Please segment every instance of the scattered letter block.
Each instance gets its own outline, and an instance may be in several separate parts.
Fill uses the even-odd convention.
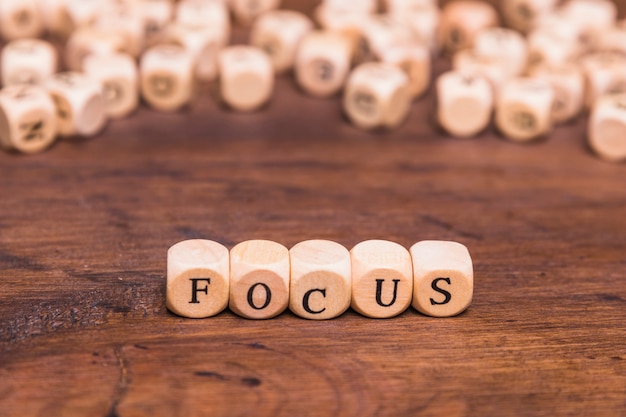
[[[289,301],[290,263],[289,250],[282,245],[275,242],[263,240],[254,240],[240,243],[233,248],[230,253],[231,270],[230,275],[230,295],[229,308],[238,315],[252,319],[266,319],[274,317],[281,313],[288,307]]]
[[[569,121],[578,115],[584,107],[585,93],[585,80],[581,69],[576,65],[572,63],[564,63],[557,65],[540,65],[532,67],[529,71],[530,76],[546,80],[552,85],[554,93],[554,102],[552,110],[553,122],[560,123]]]
[[[166,305],[169,310],[178,315],[191,318],[206,318],[217,314],[227,307],[229,296],[229,278],[230,270],[228,250],[220,244],[212,241],[199,239],[180,242],[174,245],[168,250],[167,259],[167,278]]]
[[[334,318],[339,316],[349,308],[351,301],[351,265],[350,254],[346,248],[335,242],[323,240],[309,240],[297,244],[290,251],[291,264],[290,309],[294,314],[307,319],[321,320]]]
[[[268,101],[272,95],[274,84],[274,71],[269,57],[259,48],[248,46],[239,45],[224,48],[218,58],[220,77],[220,90],[223,101],[234,109],[241,111],[249,111],[256,110]]]
[[[401,69],[390,64],[371,62],[362,64],[353,71],[348,80],[345,92],[343,105],[345,112],[351,121],[358,127],[365,129],[369,129],[381,127],[393,128],[403,122],[408,113],[412,97],[409,88],[409,79]]]
[[[45,85],[55,104],[56,108],[58,133],[65,137],[78,135],[87,137],[95,135],[103,129],[106,123],[106,111],[100,83],[80,73],[72,72],[56,73],[47,81]]]
[[[49,43],[45,41],[36,39],[21,39],[7,43],[1,52],[2,82],[4,86],[19,84],[41,84],[48,78],[57,72],[57,55],[53,46]]]
[[[42,17],[36,0],[2,0],[0,3],[0,33],[4,39],[11,40],[23,38],[34,38],[39,36],[44,29]]]
[[[437,81],[437,115],[439,123],[447,132],[458,137],[470,137],[476,135],[486,128],[490,121],[493,110],[493,96],[492,89],[488,81],[484,78],[467,73],[454,71],[442,74]]]
[[[354,310],[365,316],[373,318],[387,318],[395,316],[406,310],[411,303],[413,288],[413,274],[410,253],[403,247],[393,242],[378,240],[370,240],[358,244],[351,250],[352,276],[352,300],[351,305]]]
[[[473,0],[458,0],[447,3],[443,8],[438,33],[439,43],[443,49],[449,52],[453,52],[473,46],[475,36],[482,30],[486,28],[498,26],[499,20],[496,10],[489,3]]]
[[[16,85],[3,88],[0,92],[0,142],[4,148],[11,149],[26,153],[37,153],[49,147],[54,141],[56,137],[56,109],[47,91],[40,87],[25,85]]]
[[[455,242],[437,241],[421,241],[411,247],[410,252],[413,264],[414,282],[413,299],[412,304],[414,308],[424,314],[435,317],[449,317],[457,315],[466,310],[472,301],[473,291],[473,271],[472,260],[468,250],[464,245]]]
[[[617,162],[626,160],[626,94],[606,96],[597,101],[591,114],[588,127],[588,141],[590,146],[599,156],[608,161]]]

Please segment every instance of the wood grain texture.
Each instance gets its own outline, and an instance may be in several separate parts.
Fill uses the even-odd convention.
[[[182,114],[159,114],[144,107],[132,118],[111,123],[100,137],[90,140],[61,142],[48,152],[34,157],[0,153],[0,415],[5,416],[357,416],[626,416],[626,166],[607,163],[592,156],[585,144],[585,118],[558,128],[547,140],[525,145],[509,143],[490,130],[473,140],[452,139],[435,127],[433,91],[413,105],[408,122],[390,133],[364,133],[350,126],[341,115],[340,99],[320,100],[301,95],[291,77],[281,77],[272,101],[263,112],[242,115],[219,108],[211,86]],[[335,320],[317,322],[299,319],[287,311],[271,321],[246,320],[227,312],[206,320],[183,319],[165,309],[166,251],[171,244],[190,237],[217,240],[230,248],[247,239],[271,239],[290,247],[305,239],[331,239],[349,248],[366,239],[389,239],[408,247],[420,239],[458,240],[469,248],[475,265],[474,302],[462,316],[446,319],[427,318],[411,309],[391,320],[370,320],[350,311]]]

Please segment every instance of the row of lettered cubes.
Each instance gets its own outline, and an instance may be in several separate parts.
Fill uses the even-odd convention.
[[[390,318],[402,313],[411,305],[425,315],[436,317],[449,317],[458,315],[467,309],[471,303],[473,294],[473,264],[468,248],[458,242],[442,241],[422,241],[415,244],[409,250],[394,242],[383,240],[370,240],[359,243],[349,251],[339,243],[327,240],[310,240],[301,242],[289,249],[278,243],[266,240],[252,240],[239,243],[229,251],[225,246],[210,240],[195,239],[180,242],[172,246],[167,252],[167,277],[166,306],[172,313],[189,318],[207,318],[218,314],[227,308],[238,315],[250,319],[266,319],[276,317],[288,308],[294,314],[305,319],[322,320],[338,317],[351,307],[360,314],[372,318]]]

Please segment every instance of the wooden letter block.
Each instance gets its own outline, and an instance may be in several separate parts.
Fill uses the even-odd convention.
[[[289,250],[276,242],[261,240],[254,240],[240,243],[233,248],[230,253],[231,270],[230,275],[230,295],[229,308],[238,315],[252,319],[266,319],[274,317],[283,312],[289,304],[290,264]]]
[[[0,3],[0,33],[4,39],[11,40],[23,38],[35,38],[41,35],[44,28],[40,11],[35,0],[2,0]]]
[[[356,58],[357,62],[364,62],[381,59],[385,50],[398,46],[407,45],[414,43],[415,39],[409,27],[400,20],[389,14],[379,15],[366,16],[361,23],[361,38]]]
[[[392,128],[398,126],[406,117],[410,108],[411,98],[409,87],[409,79],[403,71],[394,65],[372,62],[362,64],[353,71],[349,78],[345,91],[343,103],[344,110],[349,119],[358,127],[364,129],[369,129],[381,127]]]
[[[412,97],[417,97],[423,94],[429,88],[431,77],[431,58],[430,51],[424,46],[416,44],[406,44],[393,47],[387,48],[381,52],[380,56],[382,62],[393,64],[397,66],[405,72],[409,79],[409,88]]]
[[[452,67],[454,70],[484,78],[488,80],[495,94],[497,93],[502,85],[509,77],[507,65],[502,59],[480,56],[472,49],[465,49],[454,54],[452,61]]]
[[[423,241],[417,243],[410,248],[410,252],[413,264],[414,282],[412,306],[421,313],[434,317],[449,317],[457,315],[466,310],[471,303],[473,294],[473,269],[472,260],[468,250],[464,245],[455,242],[437,241]]]
[[[176,9],[176,22],[182,26],[199,30],[201,29],[211,31],[216,41],[221,48],[229,43],[231,32],[231,27],[229,14],[225,2],[221,0],[183,0],[178,3]]]
[[[268,101],[272,95],[274,84],[274,73],[270,59],[261,49],[249,46],[238,45],[228,47],[222,50],[218,58],[220,77],[220,90],[223,101],[232,108],[241,111],[249,111],[256,110]]]
[[[305,92],[311,95],[321,97],[328,97],[338,92],[343,86],[349,72],[352,51],[349,39],[340,33],[319,31],[312,31],[302,39],[296,56],[295,75],[298,83]]]
[[[242,25],[249,25],[258,17],[264,13],[276,9],[280,4],[280,0],[230,0],[229,3],[235,19]]]
[[[578,115],[584,107],[585,93],[585,80],[581,69],[576,65],[572,63],[565,63],[558,65],[541,65],[532,67],[529,71],[530,76],[545,80],[551,84],[555,96],[552,111],[552,117],[554,122],[559,123],[569,121]]]
[[[229,251],[219,243],[200,239],[183,241],[178,243],[169,248],[167,255],[167,277],[166,306],[172,312],[183,317],[196,318],[204,318],[213,316],[224,310],[228,304],[229,296],[229,280],[230,274]]]
[[[620,94],[618,95],[609,95],[602,98],[597,101],[592,111],[588,125],[588,141],[590,146],[596,154],[608,161],[617,162],[626,160],[626,94]]]
[[[443,8],[438,33],[439,43],[443,49],[449,52],[454,52],[463,49],[472,47],[476,35],[485,28],[498,26],[499,20],[496,10],[489,4],[484,2],[473,0],[458,0],[447,3]]]
[[[108,54],[125,52],[125,40],[123,36],[117,33],[89,27],[83,27],[74,31],[68,40],[65,51],[65,61],[68,68],[73,71],[82,71],[84,59],[91,54]]]
[[[124,42],[124,50],[135,58],[139,57],[143,51],[146,40],[145,28],[143,19],[139,15],[133,14],[126,8],[122,8],[113,12],[97,16],[93,26],[96,30],[112,32],[123,38]]]
[[[145,47],[151,47],[160,43],[164,38],[166,27],[171,22],[174,15],[174,3],[170,0],[134,0],[128,4],[130,13],[141,18],[144,28],[144,33]]]
[[[252,28],[250,36],[250,44],[265,51],[269,56],[275,71],[279,73],[286,71],[292,68],[294,64],[297,50],[301,40],[305,35],[313,29],[313,22],[305,15],[296,11],[284,10],[278,10],[265,13],[256,20]]]
[[[104,100],[100,83],[80,73],[72,72],[56,73],[47,81],[45,85],[55,104],[56,108],[58,133],[62,136],[93,136],[102,130],[106,123],[106,113]]]
[[[582,32],[581,42],[586,49],[590,50],[595,48],[602,33],[615,25],[617,16],[617,8],[614,2],[607,0],[570,0],[561,7],[561,12],[565,18],[573,24],[581,28]]]
[[[476,135],[485,129],[489,124],[493,110],[493,93],[489,82],[484,78],[467,73],[456,71],[452,71],[442,74],[437,80],[437,115],[439,123],[447,132],[458,137],[470,137]]]
[[[143,54],[140,64],[140,84],[142,95],[148,104],[155,109],[162,111],[176,111],[191,102],[194,80],[193,76],[194,64],[192,55],[183,48],[176,45],[157,45],[149,49]]]
[[[496,107],[495,123],[503,135],[514,141],[523,142],[532,140],[548,133],[552,126],[552,110],[554,98],[554,93],[552,87],[547,81],[529,78],[515,78],[508,81],[503,85],[497,98]]]
[[[138,108],[139,100],[138,71],[134,58],[127,54],[111,54],[105,55],[99,54],[89,56],[85,59],[84,64],[85,73],[91,78],[100,82],[103,89],[103,93],[107,115],[111,118],[119,118],[126,117]]]
[[[488,58],[502,60],[507,70],[507,74],[511,77],[518,76],[525,72],[528,61],[528,56],[527,45],[524,37],[514,30],[503,28],[487,28],[476,35],[474,42],[474,49],[477,55]]]
[[[550,30],[540,29],[531,31],[527,37],[528,55],[528,63],[530,66],[541,65],[560,65],[573,60],[580,54],[580,49],[578,44],[572,40],[565,38]]]
[[[500,0],[500,10],[507,26],[520,32],[527,33],[533,28],[537,19],[553,10],[558,0]]]
[[[167,37],[170,42],[181,46],[192,56],[195,79],[202,81],[212,81],[216,79],[218,74],[218,69],[217,58],[223,46],[222,34],[211,27],[197,27],[187,26],[177,23],[173,23],[167,27]]]
[[[364,16],[376,13],[378,7],[377,0],[323,0],[321,5],[333,13],[340,13],[343,11],[347,11]]]
[[[15,85],[3,88],[0,92],[0,142],[4,148],[26,153],[35,153],[43,151],[55,141],[56,135],[56,110],[52,101],[46,90],[37,86]]]
[[[292,312],[302,318],[318,320],[331,319],[339,316],[349,308],[351,301],[351,265],[350,254],[346,248],[336,242],[321,240],[311,240],[299,243],[290,250],[291,268],[290,301],[289,305]]]
[[[410,4],[406,9],[400,7],[389,10],[390,14],[403,23],[411,30],[413,37],[413,42],[426,47],[433,53],[438,52],[437,35],[437,29],[439,25],[440,17],[440,9],[429,1],[422,2],[418,1],[412,1],[406,3],[415,3],[411,6]]]
[[[584,57],[581,61],[581,67],[585,76],[586,94],[585,102],[588,108],[592,108],[597,100],[607,94],[617,94],[626,93],[626,62],[626,57],[619,53],[611,52],[598,52]]]
[[[41,84],[48,78],[57,72],[57,68],[58,64],[56,51],[52,45],[46,41],[34,39],[21,39],[7,43],[2,50],[1,59],[2,84],[5,86],[19,84]]]
[[[411,303],[413,290],[413,274],[410,253],[403,247],[393,242],[378,240],[370,240],[358,244],[351,250],[352,276],[352,298],[351,307],[362,315],[373,318],[388,318],[398,315],[407,309]]]

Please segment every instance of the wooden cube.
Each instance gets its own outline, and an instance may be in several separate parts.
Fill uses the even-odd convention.
[[[378,9],[377,0],[323,0],[321,5],[333,13],[340,13],[346,11],[362,15],[367,15],[376,13]]]
[[[64,137],[75,136],[83,136],[87,137],[95,135],[103,129],[107,120],[104,100],[100,83],[80,73],[72,72],[62,72],[54,75],[44,84],[55,104],[57,117],[57,127],[59,135]]]
[[[413,290],[413,275],[411,258],[409,253],[404,247],[393,242],[378,240],[369,240],[358,244],[350,251],[352,270],[352,298],[351,307],[362,315],[373,318],[388,318],[398,315],[407,309],[411,303]]]
[[[96,30],[111,32],[123,38],[124,42],[124,50],[135,58],[138,58],[143,51],[146,43],[146,36],[144,20],[141,16],[131,13],[126,7],[109,13],[97,16],[93,26]]]
[[[363,31],[363,24],[368,15],[356,12],[351,9],[345,9],[331,10],[322,3],[314,11],[315,20],[319,23],[320,27],[326,31],[334,32],[343,36],[349,47],[350,60],[355,63],[361,60],[360,54]]]
[[[389,13],[408,27],[412,34],[415,43],[425,46],[433,53],[438,52],[437,31],[440,20],[440,9],[430,4],[430,1],[421,2],[422,0],[407,2],[415,4],[411,6],[409,5],[406,9],[402,8],[395,8],[390,10]]]
[[[365,17],[361,24],[361,37],[356,59],[360,63],[375,60],[380,60],[384,52],[391,48],[411,44],[415,40],[410,28],[400,20],[389,14],[383,15],[374,15]]]
[[[84,66],[85,73],[91,78],[100,82],[102,86],[107,116],[111,118],[122,118],[127,116],[137,109],[139,102],[139,87],[137,66],[135,60],[128,54],[99,54],[97,55],[90,55],[85,59]]]
[[[126,52],[125,41],[123,36],[114,32],[94,28],[90,26],[85,26],[74,31],[68,40],[65,50],[65,61],[68,68],[73,71],[83,71],[83,60],[91,54],[104,54],[109,55],[115,53],[119,53]]]
[[[442,74],[437,80],[437,116],[439,124],[449,133],[458,137],[468,137],[475,136],[486,128],[490,121],[493,110],[493,91],[488,81],[484,78],[459,71],[452,71]]]
[[[67,4],[66,0],[36,0],[37,4],[45,31],[58,38],[66,40],[74,29],[74,27],[70,17],[67,11]]]
[[[0,3],[0,33],[4,39],[9,40],[24,38],[35,38],[42,34],[44,28],[40,11],[35,0],[2,0]]]
[[[617,52],[626,55],[626,27],[620,26],[616,26],[608,29],[599,33],[597,48],[598,51],[603,52]]]
[[[2,84],[5,86],[17,84],[41,84],[52,75],[57,72],[58,63],[56,51],[52,45],[46,41],[34,39],[21,39],[7,43],[2,50],[0,58],[1,62]]]
[[[351,263],[349,251],[340,244],[325,240],[309,240],[297,244],[290,251],[291,272],[290,295],[289,309],[299,317],[316,320],[323,320],[337,317],[344,313],[349,307],[351,302]]]
[[[583,31],[581,40],[587,49],[593,49],[597,46],[598,40],[602,33],[615,25],[617,17],[617,8],[614,2],[607,0],[570,0],[562,6],[561,11],[566,19],[579,26]]]
[[[220,77],[220,89],[222,100],[233,109],[241,111],[249,111],[256,110],[269,101],[273,92],[274,82],[274,73],[270,59],[261,49],[250,46],[237,45],[224,48],[218,58]]]
[[[618,162],[626,160],[626,94],[616,94],[602,97],[595,104],[591,113],[588,124],[588,143],[592,150],[599,156],[607,161]]]
[[[280,4],[280,0],[229,0],[231,10],[237,22],[243,25],[250,25],[258,17],[264,13],[278,8]]]
[[[148,104],[155,109],[162,111],[175,111],[186,105],[191,101],[194,82],[194,63],[192,55],[182,47],[175,45],[158,45],[150,48],[144,53],[140,62],[140,89],[143,97]]]
[[[53,102],[46,90],[38,86],[18,85],[3,88],[0,92],[0,143],[4,148],[16,150],[25,153],[37,153],[46,149],[56,140],[56,110]]]
[[[473,295],[473,269],[472,260],[468,250],[464,245],[455,242],[437,241],[423,241],[415,244],[410,249],[413,264],[414,284],[412,306],[423,314],[434,317],[449,317],[457,315],[466,310],[471,303]]]
[[[538,29],[530,32],[527,38],[528,54],[528,62],[529,66],[543,65],[556,66],[572,61],[580,54],[580,48],[578,43],[565,37],[559,36],[559,34],[549,30],[542,29]]]
[[[590,39],[587,36],[584,25],[577,21],[570,18],[564,14],[560,8],[553,12],[542,15],[537,18],[533,30],[550,33],[553,36],[569,42],[574,45],[578,54],[584,53],[588,52]]]
[[[198,239],[182,241],[170,247],[167,253],[167,275],[166,306],[172,312],[183,317],[194,318],[204,318],[213,316],[224,310],[228,304],[229,296],[230,259],[228,249],[216,242]]]
[[[438,33],[439,43],[444,50],[449,52],[453,52],[473,46],[475,36],[483,29],[490,27],[498,26],[499,20],[496,10],[490,4],[475,0],[458,0],[447,3],[443,8]]]
[[[497,59],[502,61],[509,77],[520,76],[525,72],[528,61],[528,53],[526,41],[523,36],[514,30],[503,28],[488,28],[479,32],[476,36],[474,42],[474,50],[476,55],[490,59]]]
[[[409,89],[412,97],[418,97],[425,93],[430,85],[432,67],[430,51],[424,46],[417,44],[405,44],[387,48],[381,51],[380,58],[382,62],[389,63],[397,66],[405,72],[409,79]]]
[[[341,90],[349,73],[352,49],[348,38],[338,33],[326,31],[311,31],[303,38],[297,51],[295,66],[295,76],[300,87],[307,93],[314,96],[323,97],[331,96]]]
[[[175,23],[168,26],[167,31],[167,39],[172,43],[181,46],[191,55],[193,62],[193,72],[196,79],[204,82],[216,80],[218,74],[218,56],[223,46],[223,34],[208,26],[204,27],[194,26],[185,26],[179,23]]]
[[[385,9],[388,13],[401,15],[400,14],[412,13],[415,10],[420,10],[424,8],[433,8],[438,7],[438,0],[384,0]]]
[[[226,4],[223,0],[182,0],[177,4],[175,12],[175,21],[182,26],[199,30],[208,30],[212,32],[220,47],[226,46],[229,42],[231,34],[231,26],[229,14]]]
[[[284,72],[292,68],[294,64],[297,50],[302,38],[313,29],[313,23],[307,16],[299,12],[287,10],[278,10],[265,13],[256,20],[252,28],[250,36],[250,44],[264,50],[269,56],[274,68],[275,72],[279,73]]]
[[[580,62],[585,78],[586,89],[585,96],[585,103],[588,108],[592,108],[598,99],[607,94],[617,94],[626,93],[626,57],[620,53],[610,52],[597,52],[599,53],[590,54],[582,58]]]
[[[143,22],[144,30],[144,37],[145,47],[148,48],[159,44],[164,40],[166,33],[166,29],[168,25],[172,20],[174,16],[174,3],[170,0],[136,0],[128,3],[129,12],[134,15],[140,17]]]
[[[505,23],[509,27],[523,33],[527,33],[532,30],[538,18],[551,12],[554,8],[558,0],[500,0],[500,9]]]
[[[510,78],[508,67],[506,62],[498,58],[491,58],[479,55],[472,49],[465,49],[454,54],[452,61],[452,66],[453,70],[473,75],[484,78],[488,80],[494,92],[497,93],[504,82]]]
[[[382,127],[387,128],[394,128],[404,121],[410,108],[411,98],[409,87],[409,79],[403,71],[394,65],[374,62],[362,64],[353,71],[348,80],[344,94],[343,107],[346,114],[353,124],[362,129],[370,129]]]
[[[497,127],[504,136],[514,141],[523,142],[532,140],[547,134],[552,126],[552,110],[554,98],[554,93],[552,87],[547,81],[530,78],[514,78],[504,83],[501,88],[496,100],[495,121]]]
[[[554,102],[552,110],[553,122],[560,123],[566,122],[574,118],[580,113],[584,106],[585,94],[585,80],[582,71],[579,66],[572,63],[565,63],[558,65],[541,65],[532,67],[529,71],[530,76],[546,80],[550,83],[554,91]]]
[[[288,249],[279,243],[263,240],[254,240],[240,243],[233,248],[230,253],[230,291],[229,308],[237,314],[243,317],[253,319],[266,319],[274,317],[283,312],[289,306],[290,260]]]

